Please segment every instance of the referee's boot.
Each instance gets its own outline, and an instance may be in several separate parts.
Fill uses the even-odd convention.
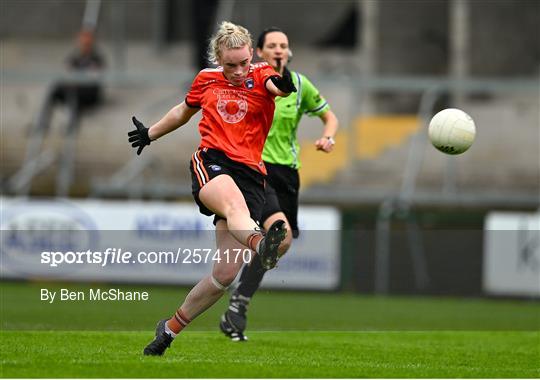
[[[276,220],[270,227],[267,231],[265,237],[261,240],[259,248],[258,256],[261,261],[262,267],[266,270],[272,269],[276,266],[278,259],[278,247],[285,238],[287,233],[284,220]]]
[[[249,303],[249,299],[238,294],[234,293],[231,298],[227,311],[222,315],[220,323],[220,328],[223,333],[233,341],[236,342],[246,341],[249,339],[244,334],[247,323],[247,316],[246,318],[247,307]]]
[[[156,328],[154,340],[145,347],[143,353],[148,356],[161,356],[170,345],[174,338],[169,334],[165,330],[165,325],[168,319],[164,319],[159,321]]]

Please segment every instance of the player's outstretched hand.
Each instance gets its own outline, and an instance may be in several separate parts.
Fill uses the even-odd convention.
[[[291,91],[288,92],[297,92],[297,90],[293,83],[291,74],[287,67],[285,65],[283,68],[282,80],[285,82],[287,86]]]
[[[132,131],[128,132],[129,139],[127,140],[131,143],[132,147],[137,148],[137,155],[140,155],[142,151],[145,146],[150,145],[151,141],[148,134],[149,129],[145,127],[143,123],[138,120],[133,116],[132,119],[134,125],[135,125],[136,129]]]
[[[289,71],[285,65],[283,68],[283,73],[281,77],[277,76],[270,77],[275,86],[280,90],[285,93],[297,92],[297,90],[293,83],[290,71]],[[276,59],[278,72],[280,71],[281,65],[281,59]]]
[[[315,143],[316,149],[322,151],[326,153],[330,153],[333,149],[335,144],[335,140],[331,137],[330,136],[326,136],[317,140]]]

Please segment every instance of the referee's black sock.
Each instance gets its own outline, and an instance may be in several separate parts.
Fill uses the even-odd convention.
[[[261,261],[257,259],[252,260],[249,265],[245,265],[242,271],[240,278],[240,283],[237,288],[235,293],[239,294],[248,299],[252,297],[259,287],[262,280],[266,271],[262,266]]]

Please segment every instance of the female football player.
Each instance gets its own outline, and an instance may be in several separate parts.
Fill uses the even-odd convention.
[[[223,22],[210,42],[209,55],[211,61],[220,65],[214,69],[204,69],[197,75],[184,101],[170,110],[163,118],[149,128],[133,117],[136,130],[129,132],[129,140],[139,155],[146,145],[185,124],[199,109],[203,110],[199,128],[201,139],[200,147],[192,156],[190,165],[193,195],[202,214],[215,216],[217,248],[250,247],[255,253],[263,268],[270,269],[275,266],[278,254],[278,247],[286,235],[285,222],[279,219],[271,225],[264,237],[256,222],[261,219],[264,202],[264,181],[266,170],[261,157],[265,140],[272,122],[275,96],[286,96],[296,90],[290,76],[279,74],[267,63],[251,64],[253,52],[250,33],[244,28],[229,22]],[[226,288],[235,278],[243,263],[222,260],[215,263],[211,274],[197,283],[171,318],[162,320],[157,325],[155,339],[144,348],[144,355],[162,355],[177,334],[196,317],[212,305],[223,295]]]

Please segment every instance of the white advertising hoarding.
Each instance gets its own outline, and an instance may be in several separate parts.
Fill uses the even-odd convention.
[[[496,295],[521,296],[540,296],[540,213],[491,212],[486,218],[485,225],[483,279],[483,288],[486,293]]]
[[[209,273],[217,257],[212,219],[200,214],[197,207],[191,203],[85,200],[31,200],[15,198],[1,198],[1,233],[0,272],[3,278],[39,278],[72,281],[96,281],[162,283],[192,285]],[[295,240],[287,255],[279,262],[279,266],[265,276],[263,286],[285,288],[322,289],[334,289],[339,285],[340,269],[340,216],[337,210],[327,207],[300,207],[299,216],[302,231],[299,239]],[[249,261],[251,253],[246,251],[231,252],[231,260]]]

